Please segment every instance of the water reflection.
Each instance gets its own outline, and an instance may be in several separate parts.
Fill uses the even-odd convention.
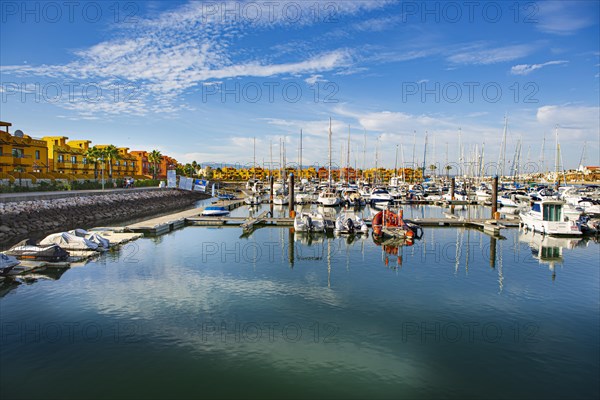
[[[518,237],[519,242],[527,244],[531,250],[531,254],[534,259],[538,260],[539,264],[547,265],[552,274],[552,280],[556,280],[556,264],[563,264],[564,260],[563,254],[565,249],[570,250],[574,249],[580,245],[585,245],[587,240],[579,237],[575,238],[569,237],[555,237],[546,235],[542,235],[531,230],[520,230]]]

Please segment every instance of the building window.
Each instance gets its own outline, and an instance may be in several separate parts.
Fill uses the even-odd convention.
[[[82,164],[86,165],[88,164],[87,157],[83,157],[82,160]]]
[[[40,152],[41,151],[37,150],[35,152],[35,159],[38,160],[40,159]]]
[[[120,166],[120,162],[118,159],[115,163],[116,166]]]
[[[17,158],[24,158],[24,153],[23,149],[15,148],[13,148],[12,151],[12,157]]]
[[[62,155],[58,155],[58,161],[59,163],[63,163],[64,161],[64,155],[60,154]]]
[[[76,156],[71,156],[71,163],[75,164],[77,163],[77,159]]]

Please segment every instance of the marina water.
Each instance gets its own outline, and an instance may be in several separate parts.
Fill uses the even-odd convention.
[[[504,239],[494,239],[480,231],[450,228],[427,228],[423,238],[410,247],[379,246],[371,237],[298,236],[286,228],[261,228],[245,238],[239,228],[187,227],[159,237],[140,239],[77,268],[30,277],[19,284],[1,286],[1,398],[143,398],[236,397],[257,398],[462,398],[476,397],[597,398],[600,350],[599,245],[588,239],[559,239],[549,244],[516,229],[503,230]],[[436,216],[443,212],[430,206],[404,210],[407,216]],[[477,213],[477,208],[464,209],[456,213]]]

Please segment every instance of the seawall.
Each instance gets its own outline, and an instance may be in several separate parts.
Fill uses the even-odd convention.
[[[207,194],[171,189],[162,189],[149,191],[121,191],[102,194],[75,196],[71,193],[68,197],[0,203],[0,249],[5,249],[24,239],[29,238],[39,239],[50,233],[64,231],[76,228],[88,229],[96,226],[111,225],[144,217],[162,214],[191,207],[196,201],[211,197]]]

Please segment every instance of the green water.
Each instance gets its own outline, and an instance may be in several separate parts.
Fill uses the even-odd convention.
[[[65,272],[37,276],[1,286],[0,398],[539,398],[595,398],[599,397],[600,329],[600,246],[592,241],[562,240],[547,241],[512,229],[504,232],[506,239],[497,241],[480,232],[447,228],[425,230],[425,237],[412,246],[381,248],[371,238],[357,239],[294,236],[287,228],[261,228],[248,238],[240,238],[240,229],[188,227],[157,238],[138,240],[115,252]]]

